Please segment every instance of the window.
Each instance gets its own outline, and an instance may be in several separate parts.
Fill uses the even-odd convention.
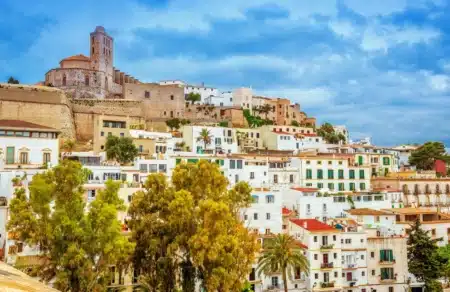
[[[328,179],[334,179],[334,170],[333,169],[329,169],[328,172]]]
[[[278,175],[275,174],[273,177],[273,181],[274,183],[278,183]]]
[[[87,75],[85,75],[85,86],[89,86],[90,80],[89,81],[89,76]]]
[[[248,220],[248,215],[246,214],[245,213],[244,218],[245,221]]]
[[[317,273],[315,273],[314,276],[315,279],[318,279],[319,278],[319,274]]]
[[[149,91],[145,91],[145,98],[150,98],[150,92]]]
[[[317,172],[317,179],[323,179],[323,170],[322,169],[318,169]]]
[[[254,179],[255,177],[255,176],[254,172],[250,172],[250,179]]]
[[[360,183],[360,190],[366,190],[366,186],[365,183]]]
[[[67,80],[66,75],[63,75],[62,84],[64,86],[66,86],[67,82]]]
[[[395,279],[394,272],[393,268],[381,268],[381,280],[391,280]]]
[[[332,183],[328,183],[328,189],[330,190],[334,190],[334,184]]]
[[[328,165],[332,165],[332,161],[328,161]]]
[[[152,173],[156,173],[157,171],[157,164],[149,164],[149,172]]]
[[[394,260],[393,254],[393,250],[387,249],[384,249],[380,250],[380,262],[393,262]]]
[[[358,164],[361,165],[363,164],[363,157],[362,156],[358,156]]]
[[[324,282],[327,283],[329,282],[329,273],[327,272],[326,271],[323,275]]]
[[[317,183],[317,188],[322,189],[323,187],[323,183]]]
[[[355,179],[355,170],[349,170],[349,179]]]
[[[274,203],[275,199],[273,195],[267,195],[266,198],[266,203]]]
[[[314,260],[318,260],[318,254],[314,254]]]
[[[266,220],[270,220],[271,218],[271,217],[270,213],[266,213]]]
[[[338,272],[336,270],[334,273],[334,277],[337,278],[338,276]]]
[[[383,165],[390,165],[390,158],[388,157],[383,157]]]
[[[165,164],[159,164],[158,166],[159,172],[164,173],[168,172],[167,171],[167,165]]]
[[[279,286],[278,277],[272,277],[271,280],[272,286],[277,287]]]
[[[243,165],[242,160],[237,160],[237,169],[242,169],[243,167]]]
[[[292,174],[290,174],[290,183],[294,183],[294,175]]]
[[[365,275],[365,271],[362,271],[361,275],[364,277]]]
[[[375,257],[375,253],[373,252],[371,252],[371,258],[374,258]]]
[[[364,255],[361,255],[361,260],[364,260]]]
[[[313,238],[315,243],[316,241],[317,243],[317,236],[315,236]]]
[[[49,152],[45,152],[44,154],[43,152],[43,161],[44,165],[46,163],[50,163],[51,161],[51,154]]]
[[[350,190],[351,191],[355,191],[355,183],[351,183],[349,184]]]
[[[432,236],[436,236],[436,229],[432,228],[434,229],[431,229],[431,234]]]
[[[234,160],[230,160],[230,169],[235,169],[236,167],[236,161]]]
[[[375,276],[375,270],[371,270],[372,277],[373,276]]]
[[[340,169],[339,171],[338,169],[338,178],[340,179],[344,179],[344,170]]]
[[[120,133],[120,137],[124,137],[124,133]]]
[[[344,191],[345,190],[344,183],[338,183],[338,190],[340,191]]]
[[[116,277],[115,267],[113,266],[114,267],[110,267],[110,284],[114,284],[115,282],[115,275]]]
[[[307,169],[306,172],[306,179],[312,179],[312,170],[311,169]]]
[[[265,229],[265,234],[268,235],[270,234],[270,229],[268,228]]]
[[[362,168],[360,171],[359,169],[359,175],[360,179],[364,179],[365,177],[365,172]]]
[[[20,152],[20,157],[19,155],[20,160],[20,164],[28,164],[29,160],[28,159],[28,152]]]
[[[254,217],[253,215],[254,220],[258,220],[258,213],[254,213]]]
[[[174,95],[170,95],[170,99],[173,100],[174,100]]]
[[[102,137],[104,136],[104,132],[102,130],[100,134]]]
[[[333,235],[333,241],[336,241],[337,238],[336,235]]]
[[[235,183],[237,184],[239,181],[239,175],[237,174],[235,174]]]

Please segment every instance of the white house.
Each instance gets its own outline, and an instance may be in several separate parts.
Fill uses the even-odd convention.
[[[183,126],[182,128],[183,140],[186,144],[193,152],[198,153],[208,153],[229,154],[238,152],[238,148],[235,130],[231,128],[221,127],[197,126]],[[203,130],[207,131],[210,138],[209,143],[205,143],[201,138],[200,134]]]
[[[228,91],[229,92],[222,92],[218,95],[211,95],[205,98],[205,99],[204,103],[222,107],[226,107],[233,106],[233,97],[232,92]]]
[[[58,138],[59,130],[36,124],[19,120],[0,120],[0,166],[8,169],[15,168],[39,168],[44,166],[49,166],[56,165],[58,161],[59,151],[59,142]]]

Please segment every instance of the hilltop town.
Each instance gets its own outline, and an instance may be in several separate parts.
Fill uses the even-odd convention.
[[[438,246],[444,246],[450,241],[450,180],[445,152],[428,160],[426,164],[415,163],[412,158],[424,145],[373,146],[369,138],[353,142],[345,125],[318,124],[292,97],[259,96],[250,88],[243,87],[224,91],[203,85],[195,85],[179,80],[168,80],[146,83],[114,67],[114,40],[103,27],[98,26],[90,35],[89,57],[78,53],[61,60],[59,66],[46,72],[42,81],[34,85],[0,83],[0,236],[1,257],[8,264],[18,266],[38,266],[40,249],[9,230],[10,204],[21,188],[27,193],[35,175],[44,173],[66,160],[77,161],[90,172],[82,186],[82,198],[88,206],[106,189],[108,180],[118,182],[118,197],[124,201],[124,209],[117,212],[122,235],[132,237],[130,208],[135,194],[149,188],[146,182],[156,174],[170,181],[183,165],[199,166],[204,160],[226,179],[226,188],[231,189],[243,181],[251,187],[251,202],[237,211],[239,222],[258,238],[258,251],[279,234],[290,234],[309,264],[304,270],[296,269],[291,278],[285,280],[279,271],[258,273],[258,260],[254,259],[244,277],[252,291],[281,291],[285,285],[292,291],[350,291],[368,292],[421,291],[425,281],[414,276],[408,267],[407,252],[408,231],[414,221],[419,221],[432,238],[443,238]],[[111,263],[108,267],[108,287],[131,291],[140,285],[137,269],[122,270]]]

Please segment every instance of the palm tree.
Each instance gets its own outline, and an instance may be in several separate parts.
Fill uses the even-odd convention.
[[[284,292],[288,291],[287,281],[288,277],[292,279],[292,271],[297,268],[308,274],[309,264],[306,258],[303,254],[300,247],[295,243],[295,239],[291,236],[287,234],[278,234],[273,240],[270,245],[265,248],[258,262],[258,274],[260,277],[262,273],[267,274],[281,272],[284,285]]]
[[[204,144],[204,149],[206,150],[208,144],[211,144],[212,137],[209,130],[205,128],[203,129],[202,129],[199,135],[199,137],[197,137],[197,141],[199,142],[203,142]]]
[[[270,105],[266,103],[266,104],[262,105],[264,106],[259,107],[259,111],[265,114],[265,118],[267,121],[268,117],[268,113],[272,111],[273,109],[274,108]]]
[[[62,146],[63,150],[69,154],[71,154],[75,146],[75,141],[70,139],[65,141],[64,142]]]

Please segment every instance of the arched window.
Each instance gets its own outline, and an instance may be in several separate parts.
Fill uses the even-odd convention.
[[[66,86],[67,80],[66,79],[66,75],[65,74],[63,75],[62,84],[64,86]]]
[[[88,86],[89,86],[90,81],[89,76],[90,75],[85,75],[85,85]]]

